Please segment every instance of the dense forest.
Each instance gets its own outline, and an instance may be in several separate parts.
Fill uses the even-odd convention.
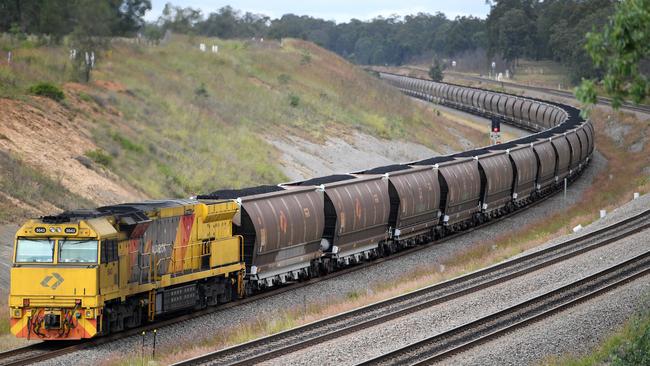
[[[265,15],[242,13],[230,7],[225,7],[205,17],[196,9],[178,7],[168,4],[156,25],[162,29],[170,29],[179,32],[221,37],[266,37],[275,38],[292,37],[308,40],[333,51],[359,64],[400,65],[417,60],[446,59],[471,54],[470,59],[475,57],[475,51],[481,51],[483,67],[487,69],[490,59],[500,58],[511,71],[515,71],[517,59],[524,58],[554,60],[566,65],[576,81],[583,77],[598,76],[590,58],[584,50],[585,34],[590,31],[601,28],[613,12],[616,0],[545,0],[500,0],[491,2],[491,10],[487,18],[465,17],[447,18],[443,13],[429,14],[421,13],[402,17],[396,16],[380,17],[367,21],[354,20],[338,24],[334,22],[307,16],[287,14],[278,19],[271,19]]]
[[[287,14],[275,20],[263,14],[244,13],[227,6],[216,12],[205,15],[198,9],[167,4],[157,22],[146,24],[143,20],[144,13],[152,8],[149,0],[1,0],[0,5],[0,32],[48,35],[48,41],[58,42],[67,34],[84,34],[91,37],[104,36],[132,36],[139,33],[149,38],[158,39],[168,30],[181,33],[228,38],[264,37],[278,39],[289,37],[305,39],[331,50],[358,64],[399,65],[415,61],[449,60],[456,57],[479,60],[485,70],[493,59],[500,59],[504,68],[516,73],[517,60],[523,58],[557,61],[567,66],[576,82],[584,77],[601,76],[584,48],[586,32],[601,29],[614,10],[617,0],[492,0],[490,12],[486,19],[465,16],[449,19],[443,13],[380,17],[366,21],[353,19],[343,24],[312,17]]]

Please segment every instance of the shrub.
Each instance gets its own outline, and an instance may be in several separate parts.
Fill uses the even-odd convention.
[[[197,97],[208,97],[209,95],[207,91],[206,87],[204,83],[201,83],[199,87],[195,90],[195,93]]]
[[[95,149],[97,150],[91,150],[86,152],[85,155],[96,163],[102,165],[106,167],[110,166],[112,163],[113,158],[112,157],[101,150],[99,149]]]
[[[435,60],[434,64],[430,67],[429,71],[429,75],[432,80],[435,81],[439,82],[443,80],[443,74],[444,66],[439,63],[439,61]]]
[[[310,53],[307,51],[306,51],[302,53],[301,58],[301,62],[300,60],[301,65],[306,65],[310,63],[311,63],[312,58]]]
[[[79,92],[78,96],[82,101],[89,102],[93,102],[93,98],[89,95],[83,92]]]
[[[277,78],[279,83],[282,85],[284,85],[288,84],[291,80],[291,76],[286,74],[280,74]]]
[[[116,133],[112,135],[113,140],[119,143],[122,148],[126,150],[132,151],[137,153],[141,153],[144,152],[144,148],[140,145],[119,134],[120,133]]]
[[[299,105],[300,101],[300,97],[294,94],[290,94],[289,96],[289,100],[290,104],[292,107],[296,107]]]
[[[32,94],[47,97],[54,100],[58,102],[62,101],[65,97],[63,91],[58,87],[50,83],[46,82],[41,82],[30,87],[28,91]]]

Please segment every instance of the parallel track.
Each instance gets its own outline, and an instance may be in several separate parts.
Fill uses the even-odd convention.
[[[78,343],[67,341],[53,343],[41,342],[24,347],[3,352],[0,352],[0,365],[26,365],[60,356],[80,349]]]
[[[442,303],[504,282],[513,278],[521,276],[603,246],[620,240],[650,227],[650,209],[632,217],[621,221],[599,230],[536,252],[442,283],[345,313],[328,318],[280,333],[222,350],[203,355],[193,359],[178,363],[174,366],[201,365],[248,365],[270,360],[332,339],[341,337]]]
[[[539,321],[612,290],[637,279],[650,274],[650,251],[572,283],[485,317],[431,337],[368,361],[358,364],[363,365],[425,365],[432,364],[481,344],[497,338],[507,333]]]

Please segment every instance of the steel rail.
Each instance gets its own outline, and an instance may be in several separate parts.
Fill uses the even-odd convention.
[[[620,240],[650,227],[650,209],[582,236],[568,240],[550,247],[447,281],[357,309],[327,318],[279,333],[225,349],[212,352],[174,364],[176,366],[207,364],[232,365],[250,365],[273,359],[332,339],[341,337],[439,304],[504,282],[538,270]]]
[[[70,345],[71,341],[63,341],[63,343],[54,343],[42,342],[6,351],[0,353],[0,365],[5,366],[12,365],[10,366],[26,365],[45,360],[79,350],[79,344],[77,343]]]
[[[649,251],[574,282],[484,317],[372,359],[357,365],[424,365],[434,363],[458,353],[465,351],[477,345],[497,338],[507,333],[539,321],[612,290],[637,279],[650,274],[650,251]]]

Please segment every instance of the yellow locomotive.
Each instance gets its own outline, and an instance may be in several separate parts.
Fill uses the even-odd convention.
[[[15,241],[9,301],[11,332],[18,337],[48,340],[65,340],[89,338],[138,326],[164,314],[203,307],[229,301],[234,297],[243,296],[245,268],[241,236],[232,235],[232,220],[238,209],[237,203],[232,200],[199,201],[193,200],[164,200],[102,207],[97,209],[72,211],[27,222],[17,233]]]

